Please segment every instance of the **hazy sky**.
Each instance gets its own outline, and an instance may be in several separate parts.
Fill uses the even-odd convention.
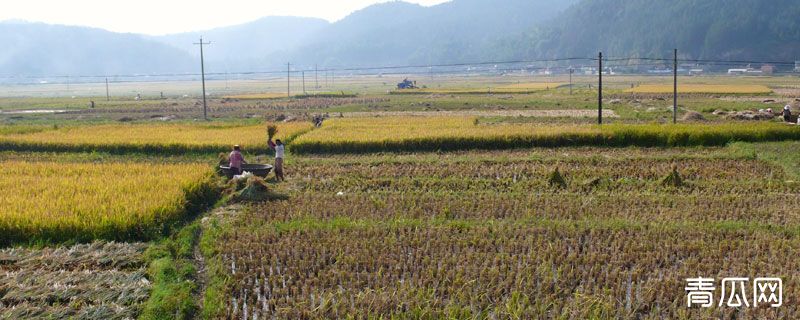
[[[353,12],[374,3],[387,2],[386,0],[233,0],[211,1],[189,0],[22,0],[16,1],[4,0],[0,11],[0,21],[13,19],[58,24],[77,25],[97,27],[118,32],[130,32],[156,35],[189,31],[194,31],[248,22],[264,16],[283,15],[317,17],[332,21],[338,20]],[[431,6],[448,0],[406,0],[410,2]]]

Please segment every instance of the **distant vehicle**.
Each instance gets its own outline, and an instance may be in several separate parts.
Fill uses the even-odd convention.
[[[401,82],[397,84],[397,89],[403,90],[404,89],[418,89],[417,84],[416,86],[416,81],[411,81],[406,78]]]

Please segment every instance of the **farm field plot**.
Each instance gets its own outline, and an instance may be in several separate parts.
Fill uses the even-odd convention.
[[[679,124],[673,125],[667,93],[625,93],[635,85],[667,83],[666,76],[608,76],[604,125],[595,125],[597,94],[595,76],[575,76],[573,90],[566,89],[566,76],[513,75],[509,76],[415,78],[428,88],[413,94],[392,95],[396,76],[348,79],[340,74],[335,86],[317,88],[318,96],[284,96],[285,81],[269,80],[231,89],[217,81],[209,100],[209,121],[202,121],[202,101],[185,95],[189,82],[162,98],[158,85],[147,85],[148,94],[134,101],[137,84],[126,84],[128,97],[103,98],[85,93],[57,96],[48,92],[29,100],[11,95],[0,100],[0,166],[0,319],[57,318],[105,319],[160,318],[247,319],[443,319],[581,319],[800,318],[797,252],[800,248],[800,155],[800,127],[772,121],[734,121],[715,111],[750,111],[792,103],[787,91],[795,87],[796,77],[685,77],[681,83],[700,91],[680,99]],[[715,301],[721,294],[718,280],[727,277],[780,277],[783,282],[783,308],[686,308],[686,277],[716,278]],[[267,125],[278,125],[278,138],[287,142],[285,183],[270,177],[231,183],[213,174],[218,154],[239,143],[248,162],[273,163],[271,151],[266,147]],[[773,93],[730,92],[754,87],[775,88]],[[13,113],[25,109],[66,110],[62,113]],[[311,118],[326,116],[321,128],[312,126]],[[256,92],[275,92],[274,96],[237,96]],[[299,82],[292,78],[292,94],[300,93]],[[703,117],[681,117],[693,111],[702,112]],[[728,88],[725,93],[708,93],[718,87]],[[86,103],[99,99],[94,109]]]
[[[439,117],[524,117],[547,118],[556,118],[560,117],[571,118],[593,118],[597,116],[597,111],[593,110],[509,110],[487,111],[461,110],[459,111],[393,111],[355,112],[342,113],[342,117],[351,118],[378,117],[428,117],[432,116]],[[618,115],[612,110],[603,110],[603,116],[609,118],[618,118]]]
[[[232,144],[239,144],[254,151],[266,149],[266,125],[249,125],[245,126],[233,125],[163,124],[132,124],[130,125],[104,125],[67,127],[36,132],[0,135],[0,149],[38,151],[95,151],[157,153],[181,154],[187,152],[202,152],[211,153],[229,150]],[[287,140],[312,128],[312,124],[306,122],[278,123],[279,131],[276,138]]]
[[[800,282],[792,275],[798,266],[791,253],[800,249],[800,217],[796,212],[800,185],[781,167],[726,148],[648,149],[564,148],[560,149],[430,154],[307,157],[294,159],[290,172],[291,199],[248,208],[216,237],[216,256],[230,281],[218,312],[221,317],[295,318],[400,317],[461,318],[642,318],[646,319],[716,317],[794,317],[800,310],[793,304]],[[686,277],[775,276],[783,278],[786,301],[784,308],[712,309],[686,308],[685,281]],[[675,166],[684,183],[676,186],[663,181]],[[548,177],[558,167],[566,185],[551,184]]]
[[[7,155],[10,159],[0,161],[0,189],[4,190],[0,197],[0,244],[6,244],[29,241],[58,242],[72,240],[84,241],[94,239],[125,240],[148,239],[163,233],[170,224],[182,220],[192,204],[200,205],[212,199],[211,167],[206,164],[147,163],[106,161],[97,163],[60,161],[54,159],[41,161],[31,161],[19,156]]]
[[[602,126],[584,125],[549,125],[518,123],[481,124],[478,117],[388,117],[384,118],[354,118],[336,119],[326,122],[323,128],[312,131],[294,140],[290,146],[292,151],[300,153],[345,153],[454,150],[475,149],[498,149],[592,145],[607,146],[654,146],[723,145],[732,141],[764,141],[800,139],[800,128],[772,123],[744,124],[674,125],[606,125]]]
[[[288,97],[286,93],[259,93],[255,94],[250,94],[228,95],[223,98],[232,99],[250,100],[269,99],[275,99]]]
[[[495,93],[512,94],[522,94],[546,90],[556,89],[566,84],[564,83],[518,83],[520,84],[502,85],[485,88],[426,88],[416,89],[396,90],[390,92],[393,94],[491,94]]]
[[[773,92],[769,87],[762,85],[742,85],[730,84],[724,85],[702,84],[678,84],[678,92],[681,94],[701,94],[705,93],[710,94],[768,94]],[[646,85],[648,84],[625,90],[625,92],[632,93],[673,93],[673,85]]]
[[[509,85],[499,86],[498,89],[504,90],[508,90],[519,89],[523,90],[527,89],[538,90],[544,89],[547,90],[552,88],[556,88],[568,85],[568,83],[519,83],[517,84],[513,84]]]
[[[246,100],[263,100],[289,98],[301,99],[316,98],[354,98],[358,96],[358,94],[351,92],[340,91],[336,92],[305,92],[295,93],[290,97],[284,92],[261,93],[245,94],[224,96],[223,99]]]
[[[52,127],[45,126],[39,125],[14,125],[12,126],[0,126],[0,135],[8,135],[17,134],[32,133],[39,132],[52,129]]]

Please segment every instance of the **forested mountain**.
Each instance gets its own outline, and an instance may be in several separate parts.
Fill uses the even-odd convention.
[[[424,7],[403,2],[392,2],[374,5],[353,14],[323,30],[308,44],[290,53],[289,58],[302,63],[317,63],[332,65],[430,64],[481,60],[491,55],[497,39],[518,37],[525,31],[551,19],[578,0],[456,0],[431,7]]]
[[[800,14],[800,1],[789,0],[584,0],[561,15],[550,25],[530,32],[506,47],[514,46],[517,56],[550,57],[579,56],[592,56],[602,49],[608,56],[669,56],[674,48],[678,48],[684,57],[702,59],[748,59],[789,61],[800,60],[800,23],[797,18]]]

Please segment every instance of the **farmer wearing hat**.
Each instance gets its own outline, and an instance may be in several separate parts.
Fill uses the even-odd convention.
[[[783,113],[783,117],[785,122],[791,122],[791,109],[789,105],[786,105],[784,108]]]
[[[240,175],[243,173],[242,169],[242,165],[246,163],[241,153],[239,145],[234,145],[232,151],[229,156],[229,166],[234,175]]]

